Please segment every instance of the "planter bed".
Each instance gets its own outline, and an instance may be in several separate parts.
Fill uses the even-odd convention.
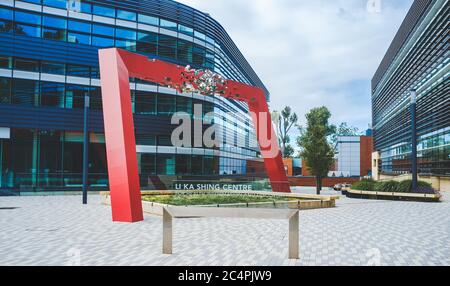
[[[200,192],[170,191],[151,191],[147,192],[142,192],[143,201],[142,202],[144,212],[156,215],[162,216],[164,207],[172,205],[161,203],[161,197],[168,196],[194,196],[198,195],[203,196],[227,196],[242,197],[245,201],[230,204],[224,203],[216,203],[204,205],[198,203],[190,205],[180,205],[187,207],[239,208],[261,208],[284,209],[296,209],[305,210],[323,208],[330,208],[335,207],[335,202],[338,197],[294,194],[286,194],[267,192],[256,192],[250,191],[244,192],[222,191],[204,191]],[[110,205],[110,196],[109,192],[101,192],[102,204]],[[255,202],[252,202],[251,197],[255,197]],[[151,196],[155,196],[155,200],[153,202]]]
[[[354,190],[347,188],[342,190],[341,192],[349,198],[371,199],[382,200],[397,200],[408,201],[431,202],[440,202],[441,196],[440,194],[429,194],[409,193],[387,192],[365,191]]]

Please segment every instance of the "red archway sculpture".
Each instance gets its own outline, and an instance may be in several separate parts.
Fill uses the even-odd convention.
[[[157,60],[151,60],[144,56],[115,48],[99,50],[101,84],[107,157],[113,221],[124,222],[135,222],[143,220],[143,216],[138,169],[129,79],[131,77],[137,78],[175,89],[179,91],[196,91],[205,95],[217,94],[233,100],[243,101],[247,103],[251,112],[265,166],[274,192],[290,192],[290,188],[276,136],[274,132],[268,107],[264,93],[262,89],[234,81],[222,79],[217,75],[209,71],[195,71],[188,68]],[[213,86],[205,84],[205,80],[214,81]]]

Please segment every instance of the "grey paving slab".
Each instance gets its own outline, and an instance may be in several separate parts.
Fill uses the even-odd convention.
[[[110,207],[101,205],[99,196],[90,196],[88,206],[82,206],[80,196],[18,197],[0,197],[0,265],[212,265],[259,265],[263,266],[280,265],[374,265],[450,265],[450,194],[445,193],[443,203],[424,203],[341,199],[335,208],[300,212],[300,260],[287,260],[287,222],[276,220],[224,219],[183,219],[174,221],[174,255],[161,255],[162,241],[162,218],[146,214],[145,221],[134,224],[112,223]]]

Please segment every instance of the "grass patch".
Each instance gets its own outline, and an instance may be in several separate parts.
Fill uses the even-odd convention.
[[[251,203],[273,202],[276,201],[283,200],[283,199],[274,197],[266,196],[233,195],[207,194],[176,194],[172,195],[151,195],[143,196],[143,200],[145,201],[163,204],[167,204],[177,206],[190,206],[207,205],[228,204]],[[283,198],[287,201],[291,199],[288,198]]]

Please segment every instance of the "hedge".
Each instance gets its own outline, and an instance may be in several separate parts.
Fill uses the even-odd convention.
[[[418,188],[414,193],[412,190],[412,180],[408,180],[400,182],[390,181],[376,182],[372,180],[363,180],[352,185],[352,190],[366,191],[387,192],[394,193],[392,192],[403,193],[409,193],[432,194],[438,194],[439,192],[431,187],[433,186],[427,182],[421,181],[418,182]]]

